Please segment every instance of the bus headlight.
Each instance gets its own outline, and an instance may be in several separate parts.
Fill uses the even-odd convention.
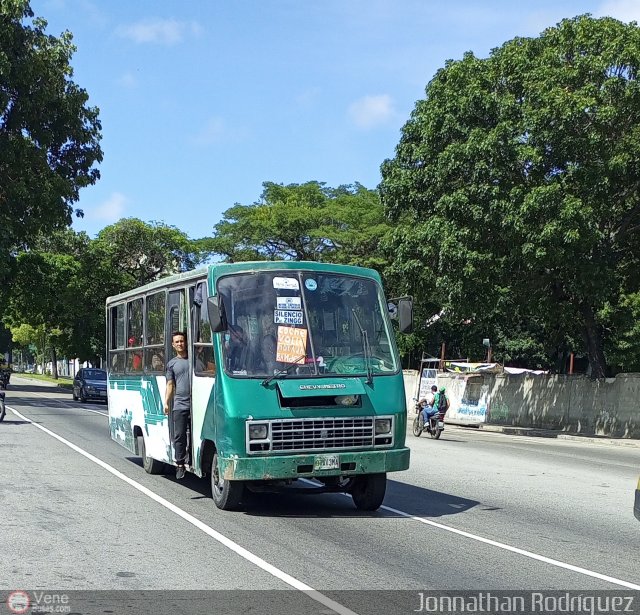
[[[383,419],[375,419],[375,434],[377,435],[390,433],[391,429],[391,419],[387,418]]]
[[[268,424],[249,424],[249,440],[259,440],[266,439],[268,434]]]
[[[358,400],[358,395],[346,395],[344,396],[337,396],[335,399],[336,404],[346,406],[352,406],[356,404]]]

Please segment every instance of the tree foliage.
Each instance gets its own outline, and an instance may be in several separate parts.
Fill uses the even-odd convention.
[[[402,131],[395,158],[382,163],[381,197],[388,211],[400,225],[388,245],[398,256],[393,268],[446,309],[451,322],[470,322],[493,337],[502,335],[501,352],[525,352],[531,341],[540,340],[535,352],[548,357],[569,348],[586,352],[594,377],[606,375],[606,357],[625,335],[624,316],[630,313],[621,299],[639,290],[640,206],[640,28],[611,19],[582,16],[563,21],[535,38],[516,38],[493,50],[488,59],[479,59],[469,52],[459,61],[450,61],[435,75]],[[514,330],[521,339],[521,348],[508,348]]]
[[[52,361],[58,353],[94,362],[97,357],[104,356],[105,329],[104,308],[106,298],[144,284],[169,274],[194,268],[209,256],[202,240],[191,240],[182,231],[160,223],[147,223],[134,219],[124,219],[100,231],[97,239],[91,239],[84,233],[77,233],[68,229],[40,237],[29,251],[18,254],[16,260],[16,276],[3,318],[13,331],[18,331],[21,324],[43,332],[45,343],[52,352]]]
[[[75,49],[69,31],[56,37],[46,34],[46,20],[35,18],[27,0],[0,0],[0,230],[0,281],[6,281],[10,274],[10,257],[19,250],[30,247],[39,234],[68,226],[81,188],[94,183],[100,175],[94,164],[101,162],[102,154],[99,144],[101,127],[97,108],[88,106],[88,93],[72,81],[73,71],[70,64]]]
[[[145,284],[167,275],[194,269],[208,258],[210,253],[206,240],[192,240],[183,231],[160,222],[146,223],[136,218],[127,218],[105,228],[98,234],[93,248],[101,253],[102,257],[109,263],[109,268],[123,276],[121,286],[132,288]]]
[[[377,192],[366,188],[359,184],[330,188],[319,182],[311,181],[306,183],[283,185],[265,181],[260,201],[249,205],[238,204],[224,212],[223,218],[214,228],[213,238],[208,244],[212,251],[230,261],[253,260],[294,260],[327,261],[381,267],[383,263],[379,245],[381,239],[389,230]]]

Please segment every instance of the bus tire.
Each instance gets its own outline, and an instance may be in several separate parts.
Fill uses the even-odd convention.
[[[217,508],[228,511],[236,510],[240,507],[245,491],[245,485],[243,481],[233,481],[225,480],[220,474],[218,463],[218,453],[214,452],[211,464],[210,474],[212,498]]]
[[[351,492],[354,503],[357,509],[365,511],[375,511],[381,506],[385,496],[386,490],[386,473],[379,473],[375,474],[370,474],[356,477]]]
[[[143,436],[138,436],[138,449],[142,462],[144,470],[149,474],[161,474],[164,472],[164,468],[165,464],[146,455],[146,448]]]

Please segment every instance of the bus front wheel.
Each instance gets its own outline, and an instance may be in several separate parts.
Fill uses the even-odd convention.
[[[356,477],[351,492],[354,503],[357,509],[367,511],[375,511],[381,506],[385,496],[386,490],[386,473],[380,473],[376,474],[370,474]]]
[[[236,510],[240,507],[245,489],[244,481],[233,481],[225,480],[220,473],[218,462],[218,454],[215,452],[212,460],[210,473],[212,497],[217,508],[224,510]]]

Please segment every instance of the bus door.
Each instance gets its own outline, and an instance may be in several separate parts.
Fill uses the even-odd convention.
[[[177,355],[172,346],[172,333],[177,331],[184,332],[187,337],[187,342],[186,347],[188,352],[190,348],[190,342],[188,314],[188,303],[185,296],[186,289],[175,289],[168,292],[168,299],[166,323],[166,349],[167,363]],[[170,442],[174,441],[174,425],[171,416],[168,422]],[[191,435],[194,429],[190,428],[188,436],[187,453],[189,458],[192,449],[191,440]],[[171,459],[175,464],[175,452],[171,446]]]
[[[192,444],[193,458],[192,469],[197,475],[202,476],[201,455],[202,429],[207,411],[212,411],[216,368],[212,340],[212,334],[207,312],[207,292],[206,281],[202,280],[191,291],[195,291],[193,296],[190,295],[191,303],[191,341],[189,354],[192,367],[192,410],[191,414],[192,422]]]

